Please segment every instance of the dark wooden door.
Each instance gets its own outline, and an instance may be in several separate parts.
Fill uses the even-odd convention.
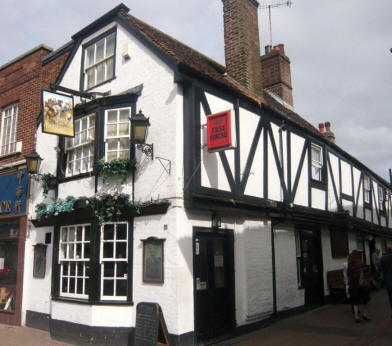
[[[203,231],[196,231],[194,241],[194,281],[195,303],[195,328],[197,339],[202,340],[213,338],[225,334],[230,331],[233,325],[234,306],[233,293],[234,295],[233,284],[233,264],[232,251],[233,245],[231,236]]]
[[[319,232],[308,230],[301,230],[300,234],[302,258],[302,284],[305,290],[305,305],[314,305],[322,303],[324,298],[323,279],[322,263],[321,244]]]

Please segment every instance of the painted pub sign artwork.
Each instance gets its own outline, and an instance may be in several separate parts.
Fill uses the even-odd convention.
[[[213,152],[220,151],[228,149],[232,149],[234,142],[232,136],[233,133],[232,128],[232,119],[230,110],[225,111],[213,114],[207,116],[207,147],[209,152]]]
[[[74,136],[74,125],[73,102],[73,98],[69,96],[44,90],[42,92],[43,122],[43,132],[58,135],[62,135],[72,137]]]

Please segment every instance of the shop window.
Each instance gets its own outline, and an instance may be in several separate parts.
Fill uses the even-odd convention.
[[[66,138],[65,146],[67,157],[67,161],[66,176],[71,176],[82,173],[92,171],[94,162],[94,150],[95,128],[95,114],[85,116],[75,121],[75,136]]]
[[[164,243],[165,239],[160,239],[151,237],[143,241],[143,282],[148,283],[164,283]]]
[[[17,102],[5,108],[2,113],[1,129],[0,142],[0,155],[5,155],[15,153],[17,150],[17,143],[16,139],[17,129],[18,107]]]
[[[60,272],[60,296],[70,297],[87,298],[88,296],[88,286],[90,274],[89,272],[90,266],[90,225],[76,225],[72,226],[61,227],[60,232],[59,254]]]
[[[110,223],[104,224],[101,228],[101,298],[104,300],[127,300],[128,284],[128,224],[124,222],[119,222],[117,223]]]
[[[348,238],[348,234],[347,231],[340,229],[331,229],[330,232],[331,246],[332,258],[346,258],[349,254]]]
[[[18,252],[17,248],[18,222],[14,221],[10,222],[6,221],[7,222],[0,222],[0,311],[14,311],[15,307],[14,303],[15,299],[15,295],[17,272],[17,266]]]
[[[130,157],[130,123],[129,119],[131,112],[131,108],[122,108],[116,109],[107,110],[105,115],[105,157],[106,161],[109,161],[117,159],[126,159]]]
[[[364,202],[367,203],[371,203],[371,190],[370,177],[366,175],[364,177]]]
[[[322,149],[319,145],[312,144],[311,147],[311,164],[312,166],[311,171],[312,179],[321,182],[323,177],[322,178],[323,160]]]
[[[101,84],[113,78],[114,77],[115,59],[115,46],[116,36],[114,31],[104,37],[86,46],[84,52],[84,75],[85,79],[84,84],[84,89],[89,89]]]

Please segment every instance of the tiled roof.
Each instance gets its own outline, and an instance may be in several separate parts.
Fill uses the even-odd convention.
[[[286,119],[319,135],[318,130],[300,116],[283,105],[266,92],[261,96],[255,94],[240,84],[235,80],[227,75],[225,66],[222,65],[159,30],[136,18],[125,11],[121,9],[120,15],[135,28],[151,43],[161,50],[180,66],[204,78],[230,89],[236,93],[243,96],[260,105],[264,105],[283,116]]]

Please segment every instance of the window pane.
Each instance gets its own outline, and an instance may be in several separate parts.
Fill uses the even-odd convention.
[[[117,125],[115,124],[113,125],[108,125],[107,128],[107,135],[108,137],[112,137],[117,135]]]
[[[121,122],[125,121],[129,121],[129,109],[123,109],[121,110],[120,111],[120,120]]]
[[[104,227],[104,239],[106,240],[110,240],[114,239],[114,224],[106,224]]]
[[[125,224],[117,224],[117,231],[116,238],[119,239],[126,239],[127,237],[127,225]]]
[[[129,150],[127,151],[121,151],[119,154],[119,158],[122,159],[128,159],[129,157]]]
[[[62,293],[68,293],[68,278],[63,278],[62,281]]]
[[[108,150],[117,150],[118,140],[116,139],[108,139],[107,142],[107,146]]]
[[[120,149],[129,149],[130,145],[130,139],[128,138],[122,138],[119,140],[120,144]]]
[[[106,80],[112,79],[114,75],[114,58],[112,58],[106,61],[106,69],[107,71]]]
[[[104,243],[103,246],[103,257],[106,258],[113,258],[113,243],[111,242],[107,243]]]
[[[119,135],[128,135],[129,133],[129,123],[123,123],[119,125]]]
[[[95,46],[93,45],[86,49],[86,67],[90,66],[90,65],[94,64],[94,54]]]
[[[103,272],[104,277],[114,277],[114,269],[115,263],[113,262],[105,262],[104,267],[104,274]]]
[[[77,227],[76,232],[76,236],[77,234],[76,239],[78,241],[82,241],[83,229],[82,227]]]
[[[77,292],[75,293],[79,294],[83,294],[83,279],[77,279]]]
[[[64,263],[62,267],[63,269],[63,275],[66,276],[68,275],[69,263]]]
[[[75,262],[71,262],[70,264],[70,268],[69,275],[71,276],[75,276],[76,270],[76,266]]]
[[[116,296],[126,296],[127,294],[127,280],[123,280],[125,279],[121,280],[117,280],[116,285]]]
[[[69,281],[69,292],[71,293],[75,293],[75,278],[70,278]]]
[[[114,54],[115,41],[115,37],[114,33],[108,36],[106,40],[106,57],[110,56]]]
[[[109,161],[117,159],[117,152],[108,152],[107,155],[107,160]]]
[[[90,258],[90,244],[85,244],[84,247],[84,257],[85,259]]]
[[[108,111],[108,117],[107,119],[108,123],[116,123],[117,121],[117,111]]]
[[[104,280],[103,295],[108,296],[113,296],[114,290],[114,280]]]
[[[97,79],[96,84],[100,84],[101,83],[105,80],[104,75],[105,69],[104,71],[105,66],[104,63],[99,64],[96,68],[97,70]]]
[[[85,230],[84,237],[85,241],[89,241],[90,239],[90,226],[85,226]]]
[[[120,242],[122,243],[117,242],[116,245],[116,257],[117,259],[126,258],[126,242]]]
[[[103,60],[104,56],[104,40],[100,40],[102,41],[97,42],[96,47],[96,62]]]
[[[312,147],[312,160],[313,160],[317,162],[321,163],[321,150],[318,148]]]
[[[90,88],[94,86],[95,82],[94,78],[95,74],[95,70],[96,69],[92,68],[87,71],[87,88]]]
[[[128,271],[128,266],[127,262],[118,262],[117,265],[117,270],[116,277],[119,278],[126,276],[126,275]]]
[[[83,277],[84,272],[83,274],[83,269],[84,267],[82,262],[81,262],[77,264],[77,276],[81,277],[82,275]]]

